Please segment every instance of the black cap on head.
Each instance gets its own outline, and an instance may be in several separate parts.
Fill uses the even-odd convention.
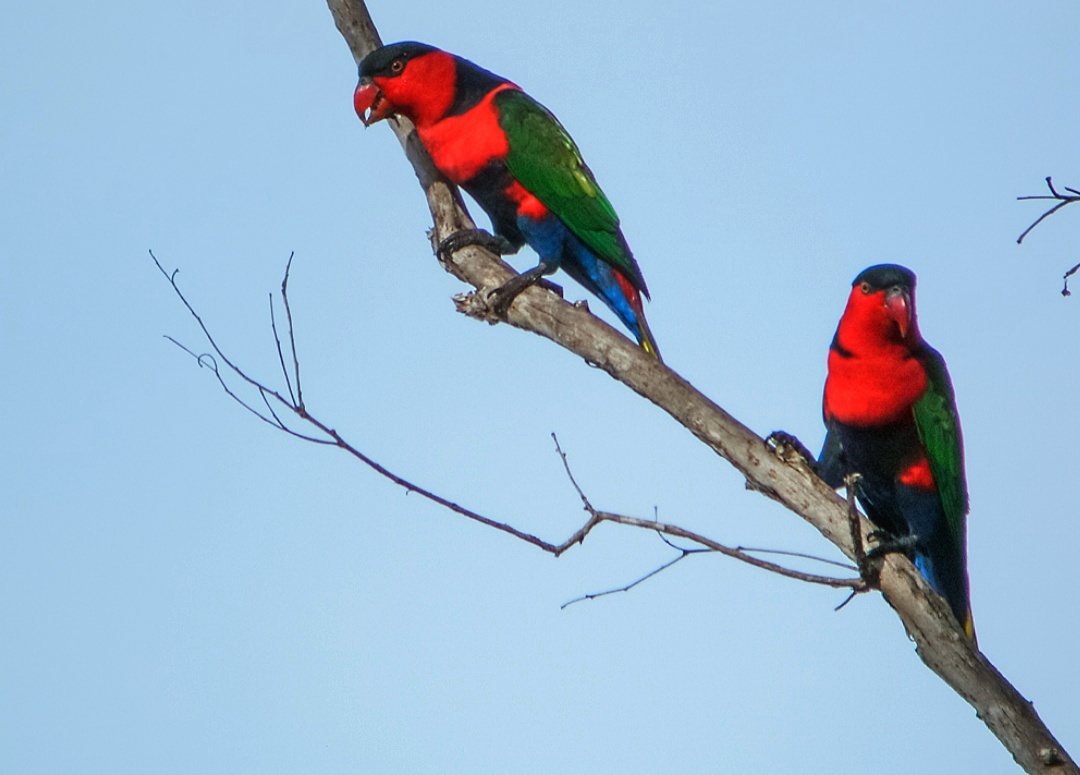
[[[435,47],[414,41],[404,41],[383,46],[369,53],[361,62],[359,66],[359,77],[372,77],[378,75],[392,75],[390,68],[393,62],[399,60],[406,62],[414,58],[437,50]]]
[[[915,289],[916,275],[909,269],[900,265],[892,264],[879,264],[864,269],[852,282],[853,287],[865,282],[875,289],[884,289],[896,286],[906,289],[910,292]]]

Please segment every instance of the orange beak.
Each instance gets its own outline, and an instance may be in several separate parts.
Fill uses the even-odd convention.
[[[377,85],[372,82],[361,81],[354,93],[354,106],[358,116],[365,126],[369,126],[374,123],[385,118],[391,111],[391,105]]]
[[[885,306],[890,317],[897,323],[902,338],[906,338],[912,323],[912,308],[910,296],[904,291],[898,288],[894,288],[887,291],[885,297]]]

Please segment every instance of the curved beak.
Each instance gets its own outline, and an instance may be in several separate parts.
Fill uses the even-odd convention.
[[[913,322],[913,310],[910,296],[903,288],[895,287],[887,291],[885,297],[885,306],[890,317],[897,323],[902,338],[906,338]]]
[[[358,116],[365,126],[369,126],[374,123],[385,118],[390,112],[391,105],[385,98],[380,88],[374,83],[362,78],[354,93],[354,106]]]

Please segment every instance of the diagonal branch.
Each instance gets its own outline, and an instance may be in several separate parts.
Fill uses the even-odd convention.
[[[507,323],[549,339],[601,369],[658,406],[747,477],[749,482],[807,520],[849,557],[854,557],[845,503],[829,487],[803,466],[788,464],[778,458],[760,438],[665,365],[650,356],[602,321],[536,286],[519,295],[508,311]],[[933,593],[908,559],[892,555],[884,559],[880,577],[880,590],[916,643],[919,657],[969,703],[1023,768],[1031,773],[1080,773],[1077,767],[1028,702],[963,635],[944,601]],[[434,222],[433,241],[437,244],[456,231],[475,226],[461,206],[456,190],[440,176],[417,143],[409,139],[412,129],[406,120],[391,123],[424,190]],[[440,260],[447,271],[482,292],[498,287],[515,275],[510,267],[479,246],[470,246]],[[328,0],[329,8],[356,61],[381,43],[363,0]],[[483,317],[483,297],[473,293],[459,299],[459,309]],[[867,533],[868,523],[862,519],[861,530]]]

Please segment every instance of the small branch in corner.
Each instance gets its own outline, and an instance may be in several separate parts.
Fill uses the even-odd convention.
[[[1068,281],[1070,277],[1080,271],[1080,262],[1063,274],[1063,287],[1061,294],[1066,297],[1072,295],[1068,288]]]
[[[1027,235],[1044,220],[1067,205],[1080,200],[1080,190],[1068,187],[1064,187],[1065,194],[1058,191],[1052,181],[1052,177],[1048,176],[1046,180],[1050,195],[1038,195],[1017,197],[1018,200],[1049,200],[1057,202],[1034,221],[1017,239],[1017,243],[1021,244]],[[1069,278],[1080,270],[1080,262],[1064,273],[1061,295],[1067,297],[1072,295],[1068,287]]]
[[[1017,239],[1017,243],[1021,244],[1027,235],[1044,220],[1069,204],[1080,200],[1080,191],[1067,187],[1063,188],[1069,194],[1063,194],[1058,191],[1053,184],[1051,176],[1047,176],[1045,180],[1050,191],[1050,195],[1033,195],[1016,197],[1018,201],[1031,200],[1052,200],[1058,202],[1037,218]]]

